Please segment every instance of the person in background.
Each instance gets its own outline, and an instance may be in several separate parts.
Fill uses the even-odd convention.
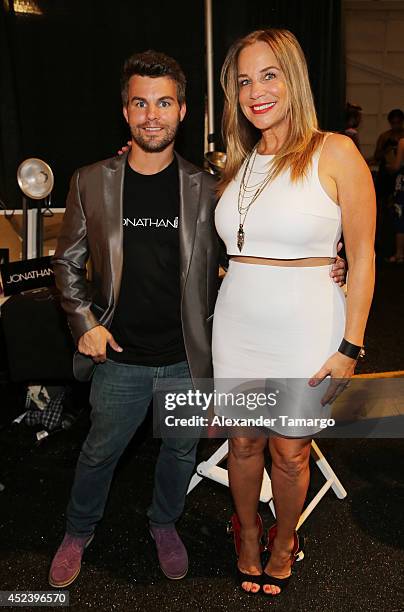
[[[361,151],[360,143],[359,139],[358,128],[361,122],[362,118],[362,108],[358,105],[352,104],[347,101],[345,112],[345,125],[344,134],[353,140],[359,151]]]
[[[390,262],[390,256],[396,249],[396,210],[394,206],[394,196],[396,188],[396,180],[397,172],[394,168],[398,142],[400,138],[404,138],[404,114],[402,110],[398,108],[390,111],[387,118],[391,128],[379,135],[376,146],[373,158],[378,164],[378,169],[375,178],[375,183],[378,211],[377,234],[377,251],[380,256]]]
[[[389,258],[389,262],[393,263],[404,264],[404,138],[401,138],[398,142],[397,150],[394,160],[390,163],[389,167],[391,171],[396,173],[395,178],[394,201],[394,218],[395,240],[395,253]]]
[[[395,156],[397,149],[398,141],[402,138],[404,138],[404,112],[400,109],[397,108],[390,111],[387,116],[387,119],[390,125],[390,129],[380,134],[377,140],[375,151],[373,156],[375,161],[384,166],[388,166],[395,160]]]

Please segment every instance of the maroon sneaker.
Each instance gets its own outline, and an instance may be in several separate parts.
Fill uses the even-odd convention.
[[[49,573],[49,584],[56,588],[69,586],[78,577],[81,567],[81,561],[84,550],[92,541],[94,534],[83,538],[70,535],[66,533],[63,540],[56,553],[53,559]]]
[[[188,571],[188,558],[187,551],[174,526],[166,527],[162,527],[150,526],[150,531],[151,535],[155,541],[160,567],[167,578],[174,580],[184,578]]]

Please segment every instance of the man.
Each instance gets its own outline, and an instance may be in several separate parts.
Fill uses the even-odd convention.
[[[373,158],[379,165],[375,178],[375,184],[378,208],[377,213],[378,214],[376,236],[377,254],[385,258],[387,262],[394,263],[399,259],[398,255],[400,248],[397,239],[397,228],[394,197],[398,169],[395,165],[398,144],[400,139],[404,137],[404,112],[397,108],[389,112],[387,118],[390,125],[390,129],[382,133],[378,137]]]
[[[102,516],[116,463],[145,416],[152,396],[154,378],[208,378],[212,376],[210,348],[211,320],[218,287],[218,240],[214,229],[215,182],[213,177],[192,165],[174,153],[174,140],[180,123],[185,115],[185,76],[175,60],[160,53],[150,51],[130,57],[125,64],[122,81],[123,113],[132,133],[132,145],[129,154],[99,162],[76,171],[72,179],[62,228],[53,262],[56,279],[71,330],[78,347],[74,362],[75,375],[80,379],[88,378],[94,368],[90,397],[92,408],[90,430],[81,450],[66,516],[67,522],[65,537],[52,562],[48,580],[52,586],[63,587],[72,583],[79,574],[83,551],[92,538],[96,525]],[[161,568],[168,578],[177,579],[186,575],[188,567],[187,553],[174,525],[182,512],[188,485],[195,463],[196,439],[163,439],[156,467],[153,500],[148,512],[151,534],[155,541]],[[91,258],[91,285],[86,282],[86,261]]]
[[[380,134],[377,140],[375,151],[373,156],[375,161],[389,165],[389,162],[394,162],[395,154],[398,142],[401,138],[404,138],[404,114],[402,110],[397,108],[390,111],[387,116],[387,119],[390,125],[390,129]]]
[[[130,153],[77,170],[72,179],[62,228],[53,262],[56,279],[71,330],[78,347],[74,360],[76,378],[88,379],[94,369],[91,390],[91,427],[80,454],[67,512],[66,534],[52,562],[49,575],[50,585],[57,587],[69,586],[78,576],[84,549],[91,541],[96,525],[102,516],[116,463],[145,416],[153,393],[153,379],[165,378],[184,379],[210,378],[212,374],[210,345],[212,316],[218,288],[219,245],[214,225],[215,179],[181,158],[173,149],[176,132],[185,115],[185,77],[177,62],[161,53],[149,51],[132,56],[125,64],[122,81],[123,112],[132,133]],[[163,438],[156,467],[153,500],[148,512],[151,534],[155,541],[161,569],[168,578],[178,579],[187,575],[188,553],[175,528],[175,522],[182,513],[188,484],[195,464],[196,440]],[[91,258],[91,283],[86,283],[86,261]],[[338,279],[344,276],[335,269]]]

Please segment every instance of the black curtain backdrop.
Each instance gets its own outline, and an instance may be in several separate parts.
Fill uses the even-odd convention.
[[[13,0],[1,0],[0,7],[0,198],[11,208],[21,206],[21,198],[16,182],[16,170],[20,162],[28,157],[38,157],[49,163],[55,174],[53,206],[63,208],[70,178],[75,168],[113,155],[128,138],[128,131],[122,115],[120,97],[120,73],[124,59],[134,52],[152,48],[163,51],[175,57],[183,67],[188,79],[187,98],[188,112],[177,142],[177,150],[191,161],[201,166],[204,151],[203,136],[206,80],[204,49],[204,0],[160,0],[148,3],[123,0],[35,0],[43,15],[13,14]],[[287,27],[297,35],[307,56],[321,127],[335,130],[341,129],[345,96],[345,78],[342,47],[341,0],[266,0],[264,8],[257,9],[249,0],[213,0],[216,104],[216,131],[219,136],[222,100],[219,78],[220,67],[229,46],[235,38],[257,28],[270,25]]]
[[[160,0],[156,2],[140,2],[127,0],[35,0],[36,5],[43,11],[43,15],[24,15],[6,10],[1,0],[0,8],[9,44],[6,56],[2,52],[1,65],[2,81],[7,80],[8,91],[12,92],[15,81],[15,103],[9,105],[1,117],[2,148],[0,153],[1,189],[0,196],[11,207],[21,207],[21,197],[10,188],[16,181],[16,171],[19,162],[28,157],[38,157],[49,163],[56,177],[52,205],[63,208],[70,178],[75,168],[113,155],[128,139],[129,133],[123,117],[120,95],[120,76],[123,62],[130,54],[150,48],[166,52],[178,60],[186,73],[188,82],[187,91],[188,113],[180,133],[177,148],[184,156],[198,164],[202,164],[203,146],[205,71],[204,48],[204,10],[202,1],[176,0]],[[189,27],[185,28],[179,22],[179,15],[186,17]],[[19,131],[22,137],[20,150],[16,150],[14,144],[19,138]],[[12,117],[16,114],[20,119],[20,127]],[[14,2],[8,0],[11,10]]]
[[[17,163],[21,156],[21,128],[18,113],[18,106],[16,80],[16,69],[11,48],[12,16],[8,16],[7,22],[3,4],[0,1],[0,207],[10,207],[19,201],[19,190],[16,179],[16,173]]]

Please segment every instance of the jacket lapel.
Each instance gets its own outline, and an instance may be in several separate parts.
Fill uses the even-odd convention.
[[[106,163],[104,167],[104,196],[109,247],[109,253],[114,304],[116,304],[118,299],[122,273],[123,253],[123,231],[122,226],[123,204],[123,190],[126,159],[128,154],[123,154],[122,156],[113,158]]]
[[[123,230],[122,226],[123,204],[123,192],[125,169],[127,154],[108,160],[104,167],[104,184],[103,188],[106,214],[107,232],[109,240],[109,253],[114,305],[118,300],[122,274],[123,254]],[[180,287],[182,296],[185,285],[191,260],[195,240],[201,190],[200,171],[176,153],[179,172],[180,201],[179,222],[180,270]]]
[[[180,282],[181,296],[183,293],[189,270],[195,239],[199,207],[201,187],[200,176],[201,172],[177,154],[179,173],[180,199],[179,224],[180,266]]]

